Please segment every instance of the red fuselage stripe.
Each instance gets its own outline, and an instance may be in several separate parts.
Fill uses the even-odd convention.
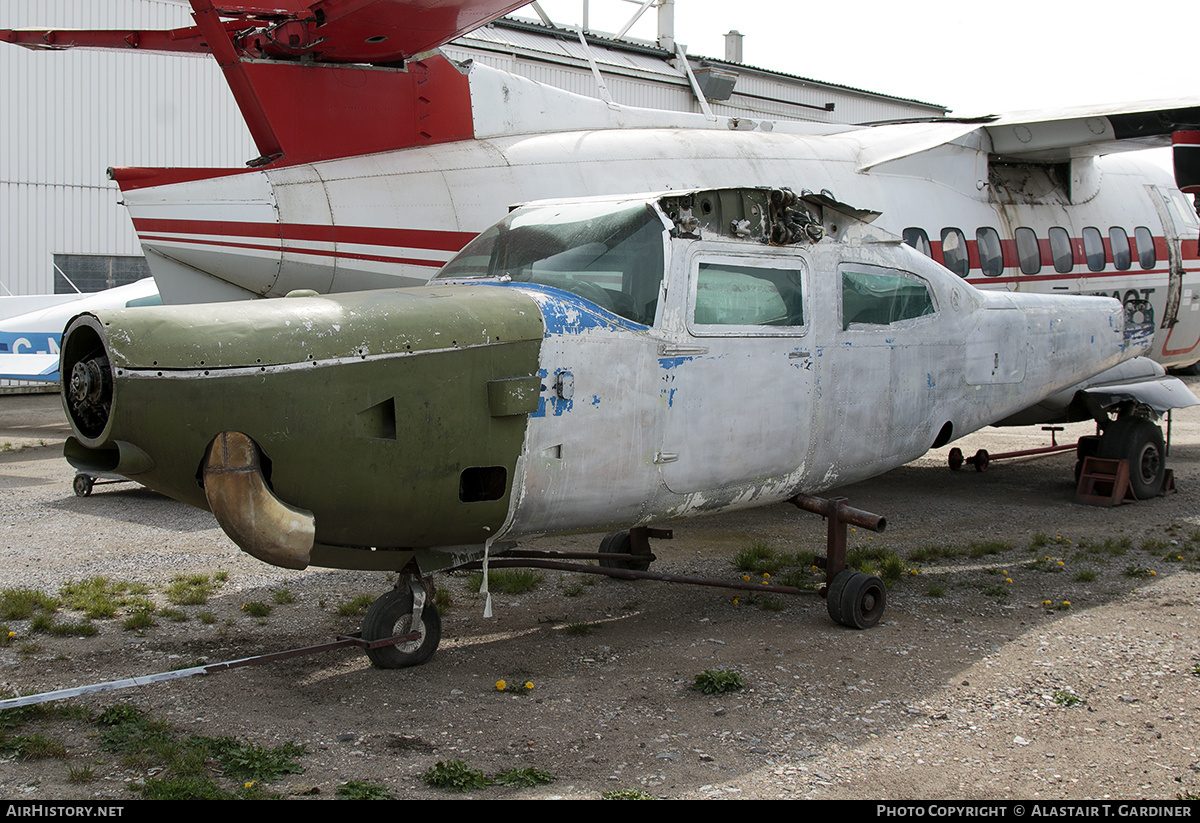
[[[354,253],[344,251],[301,249],[287,249],[286,253],[305,254],[323,257],[351,259],[438,268],[445,265],[446,260],[434,260]],[[281,251],[280,247],[260,244],[181,238],[172,236],[140,235],[143,241],[160,241],[230,248],[259,250],[277,253]]]
[[[419,248],[452,252],[457,252],[475,237],[475,233],[467,232],[312,224],[253,223],[249,222],[166,219],[134,219],[134,225],[140,236],[171,234],[201,235],[234,238],[266,238],[323,243],[348,243],[366,245]]]

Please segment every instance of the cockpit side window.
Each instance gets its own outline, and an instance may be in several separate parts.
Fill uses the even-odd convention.
[[[771,268],[744,266],[721,262],[700,262],[697,274],[693,322],[700,326],[751,326],[804,327],[803,282],[800,268]]]
[[[853,325],[889,325],[934,314],[935,306],[929,287],[923,280],[903,273],[854,267],[842,268],[842,329],[847,330]]]
[[[653,325],[665,269],[665,227],[657,212],[646,204],[585,203],[560,206],[532,206],[517,210],[475,239],[440,271],[435,279],[500,278],[522,283],[533,283],[565,290],[625,318],[644,325]]]

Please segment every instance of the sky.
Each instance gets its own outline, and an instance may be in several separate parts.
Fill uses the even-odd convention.
[[[689,54],[724,58],[724,34],[734,28],[744,35],[743,63],[809,78],[946,106],[961,116],[1200,95],[1200,60],[1193,45],[1200,20],[1200,3],[1195,0],[1142,0],[1127,4],[1106,4],[1076,0],[1007,0],[991,4],[970,0],[860,0],[838,3],[804,3],[797,0],[675,0],[676,40],[687,45]],[[638,6],[620,0],[590,0],[590,29],[616,31]],[[583,0],[541,0],[552,19],[578,20]],[[656,11],[648,10],[629,35],[654,40]]]

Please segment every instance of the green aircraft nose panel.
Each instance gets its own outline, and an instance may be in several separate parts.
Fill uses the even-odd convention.
[[[403,548],[482,543],[503,525],[528,416],[539,396],[538,357],[545,329],[535,302],[514,290],[489,287],[431,287],[338,296],[131,310],[100,315],[113,377],[112,411],[101,435],[84,443],[101,453],[117,441],[133,444],[153,462],[133,479],[196,506],[207,507],[197,474],[210,442],[222,430],[246,433],[261,448],[264,477],[279,500],[315,514],[317,543],[333,546]]]

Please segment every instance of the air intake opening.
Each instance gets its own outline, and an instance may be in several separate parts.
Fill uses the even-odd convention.
[[[498,500],[504,496],[507,483],[507,469],[502,466],[489,466],[487,467],[471,467],[464,469],[460,476],[460,500],[465,503]]]

